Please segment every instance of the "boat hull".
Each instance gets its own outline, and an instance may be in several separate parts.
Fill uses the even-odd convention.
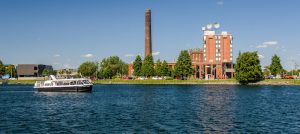
[[[42,92],[91,92],[92,90],[93,85],[88,85],[90,86],[81,86],[65,87],[51,87],[37,88],[37,91]]]

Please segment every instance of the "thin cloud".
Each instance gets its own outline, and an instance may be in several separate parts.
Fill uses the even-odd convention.
[[[261,45],[257,45],[256,48],[264,48],[268,47],[268,46],[264,44],[259,44]]]
[[[258,54],[259,58],[262,59],[264,58],[264,56],[260,54]]]
[[[62,55],[58,54],[54,54],[56,55],[53,55],[53,57],[60,57]]]
[[[125,57],[134,57],[136,55],[132,54],[126,54]]]
[[[153,52],[152,55],[155,56],[159,55],[160,53],[158,50],[157,52]]]
[[[218,0],[217,5],[223,5],[224,4],[223,1],[219,1]]]
[[[88,58],[92,58],[93,56],[93,54],[85,54],[80,57]]]
[[[266,41],[268,42],[263,42],[263,43],[256,46],[256,48],[266,48],[270,46],[277,46],[278,44],[278,42],[276,41]]]
[[[269,41],[262,43],[270,46],[278,45],[277,44],[279,43],[276,41]]]

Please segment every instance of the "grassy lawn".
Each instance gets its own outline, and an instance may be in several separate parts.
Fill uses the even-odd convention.
[[[35,80],[0,80],[0,84],[2,81],[2,83],[13,84],[33,84],[37,81]]]
[[[153,79],[145,80],[127,80],[117,79],[113,79],[111,80],[96,80],[92,82],[95,84],[238,84],[238,83],[235,79],[219,80],[151,80]],[[255,84],[270,85],[300,85],[300,80],[286,79],[268,79],[257,83]],[[36,80],[10,80],[6,81],[0,80],[0,83],[17,84],[34,84]]]
[[[224,80],[154,80],[150,79],[148,80],[97,80],[92,82],[95,84],[214,84],[212,83],[219,84],[232,84],[236,83],[236,80],[232,79]]]

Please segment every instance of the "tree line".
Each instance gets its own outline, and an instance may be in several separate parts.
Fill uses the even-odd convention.
[[[78,69],[78,73],[83,76],[86,77],[95,77],[103,79],[121,78],[125,75],[127,75],[128,69],[128,65],[117,56],[112,56],[105,58],[100,62],[96,62],[88,61],[81,64]]]
[[[174,68],[169,67],[168,63],[164,59],[162,62],[159,58],[154,64],[153,56],[151,55],[146,56],[143,61],[140,55],[137,55],[133,63],[133,68],[134,72],[133,73],[134,77],[145,77],[149,78],[154,76],[163,77],[169,77],[173,78],[175,77],[179,77],[183,79],[187,79],[189,77],[193,74],[193,71],[191,59],[187,50],[184,50],[180,52],[180,53]],[[88,61],[81,64],[78,69],[78,73],[83,76],[86,77],[95,77],[99,78],[104,79],[123,78],[121,77],[128,75],[128,65],[117,56],[112,56],[105,58],[100,62],[94,62]]]
[[[135,60],[133,63],[133,71],[134,69],[133,75],[137,77],[146,77],[148,78],[152,76],[164,77],[165,76],[171,76],[172,74],[172,68],[168,67],[168,65],[166,61],[164,60],[162,63],[160,59],[157,60],[156,64],[154,64],[153,57],[154,56],[150,55],[146,56],[144,60],[143,61],[140,55],[137,55]]]
[[[165,77],[167,76],[172,78],[176,77],[180,77],[182,79],[186,79],[193,74],[193,71],[191,59],[187,50],[182,50],[184,51],[181,51],[175,65],[174,69],[169,66],[167,62],[164,59],[162,63],[160,59],[159,58],[156,62],[156,64],[155,65],[153,59],[152,55],[150,55],[146,56],[144,60],[142,62],[141,56],[138,55],[133,63],[133,71],[134,69],[133,75],[137,77],[147,77],[147,78],[155,76],[161,77]]]

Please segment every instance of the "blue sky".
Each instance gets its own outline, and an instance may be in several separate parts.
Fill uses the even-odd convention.
[[[281,58],[283,66],[287,69],[293,68],[293,62],[300,64],[300,25],[300,18],[299,14],[300,10],[300,1],[296,0],[220,0],[102,0],[0,0],[0,59],[5,63],[10,64],[33,63],[51,64],[57,69],[66,67],[77,68],[79,64],[85,61],[98,61],[108,56],[115,55],[120,57],[128,63],[134,60],[133,55],[144,53],[144,13],[146,8],[152,9],[152,22],[153,52],[155,52],[155,59],[159,59],[170,61],[174,61],[177,57],[180,50],[194,48],[202,47],[202,35],[201,27],[211,23],[218,22],[222,25],[219,31],[228,31],[233,35],[234,39],[233,43],[234,59],[235,59],[239,51],[257,51],[261,56],[261,62],[263,66],[270,64],[272,54],[278,54]]]

